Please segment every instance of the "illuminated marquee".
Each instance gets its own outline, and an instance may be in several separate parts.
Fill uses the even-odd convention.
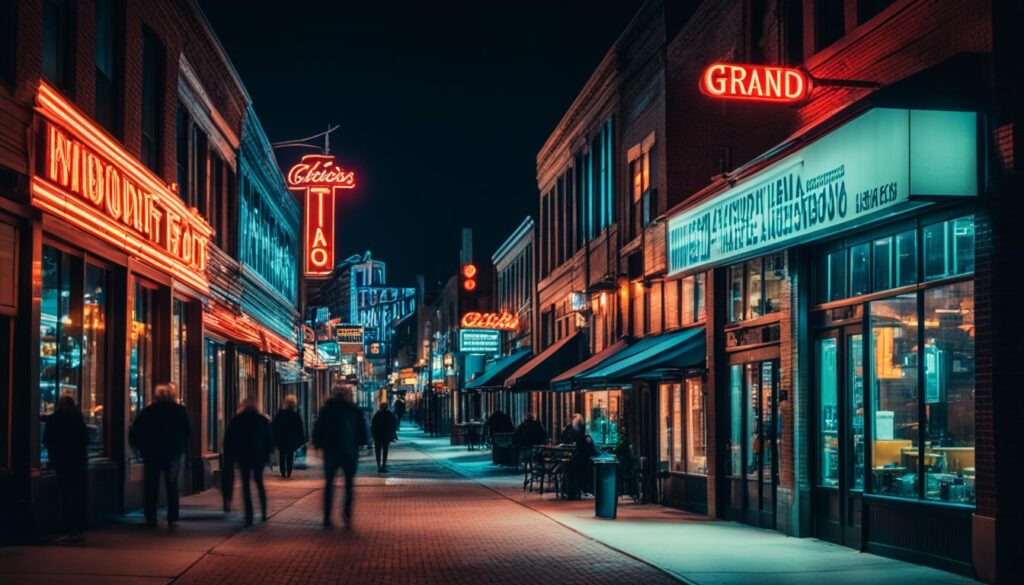
[[[497,313],[488,313],[470,312],[463,315],[461,322],[461,326],[465,328],[492,329],[511,331],[516,331],[519,327],[519,321],[518,317],[507,312]]]
[[[812,89],[812,79],[802,70],[797,68],[721,63],[715,63],[706,68],[700,80],[700,89],[705,94],[716,98],[749,101],[792,103],[803,101],[809,97]]]
[[[334,264],[335,189],[353,189],[355,185],[354,173],[336,165],[332,155],[306,155],[288,171],[287,180],[290,189],[305,190],[305,275],[310,276],[325,276],[330,274]]]
[[[173,191],[52,88],[41,82],[36,101],[36,110],[44,119],[37,125],[39,153],[31,182],[31,204],[65,220],[188,284],[201,292],[209,292],[205,274],[208,242],[214,231],[194,208],[188,208]]]

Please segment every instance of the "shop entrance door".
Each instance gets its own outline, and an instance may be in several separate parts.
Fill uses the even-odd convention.
[[[820,332],[815,338],[815,378],[817,405],[817,418],[815,517],[817,536],[847,546],[861,548],[862,500],[865,477],[864,463],[865,445],[864,416],[864,374],[865,351],[861,326],[857,325],[830,329]]]
[[[778,442],[781,436],[781,420],[778,414],[778,360],[765,360],[730,366],[730,435],[728,449],[729,456],[728,517],[751,524],[772,529],[776,527],[777,490],[779,481]]]

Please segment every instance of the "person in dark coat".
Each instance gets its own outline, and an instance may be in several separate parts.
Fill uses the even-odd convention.
[[[362,412],[353,402],[352,398],[354,389],[351,385],[339,383],[333,387],[333,396],[323,404],[313,428],[312,438],[314,446],[322,451],[325,471],[326,484],[324,492],[324,526],[331,526],[331,512],[333,504],[334,479],[340,466],[345,478],[345,498],[343,510],[343,520],[346,528],[351,528],[354,478],[357,468],[360,447],[367,445],[367,432],[365,419]]]
[[[404,400],[396,400],[394,407],[394,414],[398,423],[396,428],[400,428],[402,419],[406,412],[406,405]]]
[[[252,525],[254,516],[251,491],[250,478],[255,483],[260,503],[262,520],[266,522],[267,516],[266,494],[263,479],[264,469],[270,458],[273,448],[271,425],[267,418],[260,413],[253,398],[246,398],[242,403],[238,412],[229,423],[225,434],[224,445],[230,460],[238,465],[241,477],[246,527]]]
[[[296,451],[306,443],[305,428],[301,417],[297,411],[297,399],[295,395],[289,395],[284,398],[283,407],[276,413],[272,423],[273,437],[279,453],[280,475],[285,478],[290,478],[293,469]]]
[[[144,506],[146,521],[149,526],[155,527],[157,523],[157,506],[160,476],[163,475],[167,502],[167,521],[172,527],[179,519],[178,475],[180,470],[182,456],[190,444],[192,429],[185,407],[178,403],[178,391],[175,383],[158,384],[154,391],[154,402],[146,407],[139,413],[131,427],[129,436],[130,444],[142,454],[144,468]]]
[[[386,470],[389,446],[392,441],[397,440],[398,420],[394,414],[389,411],[387,402],[382,402],[377,413],[376,412],[371,421],[371,432],[373,439],[378,472],[382,472]]]
[[[560,438],[561,444],[571,444],[578,445],[585,439],[585,423],[582,415],[576,412],[573,416],[569,424],[563,430]]]
[[[534,418],[533,413],[527,413],[523,421],[515,431],[513,438],[514,444],[521,450],[528,450],[534,446],[545,444],[547,433],[542,424]]]
[[[515,426],[510,416],[502,410],[497,409],[489,416],[484,425],[484,429],[487,439],[493,443],[493,437],[495,433],[501,433],[514,432]]]
[[[57,543],[81,542],[86,523],[87,507],[87,476],[88,458],[87,449],[89,437],[87,428],[80,410],[72,397],[65,395],[59,399],[52,414],[47,417],[42,443],[47,447],[49,465],[56,473],[62,499],[62,507],[65,536],[58,539]]]

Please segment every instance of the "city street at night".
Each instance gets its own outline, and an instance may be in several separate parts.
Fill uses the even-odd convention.
[[[1020,391],[1024,221],[1024,0],[0,0],[0,584],[367,584],[1019,585],[1024,582],[1024,392]]]

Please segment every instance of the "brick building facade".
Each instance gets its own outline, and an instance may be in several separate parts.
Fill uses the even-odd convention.
[[[262,257],[294,256],[300,222],[298,206],[286,189],[268,142],[251,107],[250,98],[196,2],[8,0],[0,4],[3,26],[11,28],[0,46],[0,226],[8,252],[0,263],[4,295],[0,312],[0,494],[0,540],[51,533],[60,528],[59,496],[42,435],[57,398],[69,394],[79,403],[90,431],[89,522],[96,523],[141,505],[142,465],[128,443],[128,429],[137,412],[151,402],[156,383],[176,382],[193,424],[193,437],[179,482],[186,492],[210,486],[218,475],[224,424],[241,399],[252,395],[266,411],[277,407],[283,393],[300,392],[305,384],[296,346],[300,288],[296,263],[280,262],[273,271],[242,248],[255,242]],[[277,216],[273,229],[240,213],[245,204]]]

